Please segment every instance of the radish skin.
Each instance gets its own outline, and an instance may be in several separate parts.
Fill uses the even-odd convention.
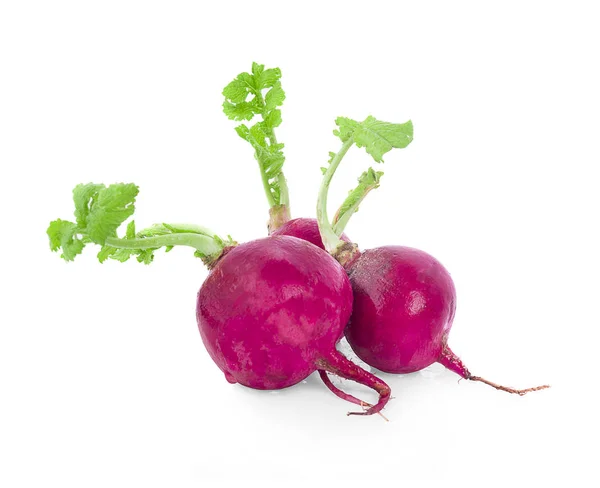
[[[288,221],[276,229],[271,235],[285,235],[299,238],[309,242],[321,249],[325,250],[325,248],[320,234],[317,220],[313,218],[297,218]],[[343,232],[340,237],[341,241],[350,242],[350,240]]]

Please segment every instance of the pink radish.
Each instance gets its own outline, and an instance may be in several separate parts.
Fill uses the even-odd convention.
[[[351,313],[352,299],[351,287],[343,268],[328,255],[310,243],[293,237],[277,236],[257,240],[235,247],[216,263],[198,293],[197,314],[198,324],[203,341],[211,357],[224,373],[228,381],[259,389],[279,389],[295,385],[319,368],[373,388],[380,394],[379,402],[364,412],[352,412],[352,414],[371,414],[379,412],[387,403],[390,393],[389,387],[381,380],[359,368],[334,349]]]
[[[136,233],[134,221],[128,223],[124,238],[116,236],[119,226],[133,214],[138,188],[132,184],[96,185],[77,185],[73,193],[76,222],[54,220],[47,231],[52,251],[61,250],[63,259],[71,261],[90,243],[102,245],[98,258],[102,263],[109,258],[124,262],[134,255],[141,262],[150,264],[157,250],[164,247],[169,250],[174,246],[191,246],[211,271],[197,296],[197,321],[202,339],[212,359],[224,373],[228,381],[259,389],[280,389],[296,384],[318,369],[327,371],[370,387],[379,393],[379,401],[365,411],[351,413],[365,416],[379,412],[389,400],[391,390],[383,381],[358,367],[335,350],[335,343],[340,339],[351,312],[352,294],[350,283],[344,269],[327,253],[310,243],[294,237],[282,236],[264,238],[239,245],[230,239],[222,239],[204,227],[181,224],[158,224]],[[368,405],[350,396],[343,396],[334,390],[337,395],[351,402]]]
[[[378,186],[381,173],[370,169],[361,176],[358,187],[352,191],[336,215],[332,226],[327,216],[327,193],[332,178],[343,157],[353,144],[364,148],[378,162],[383,162],[382,156],[391,149],[405,147],[412,141],[413,133],[412,123],[391,124],[368,117],[363,123],[342,117],[335,120],[339,128],[335,133],[343,142],[342,149],[331,157],[329,166],[324,173],[317,206],[318,223],[325,248],[345,267],[351,281],[354,297],[352,317],[345,331],[347,340],[357,355],[369,365],[389,373],[408,373],[420,370],[437,361],[465,379],[482,382],[501,390],[522,395],[528,392],[548,388],[548,384],[521,390],[499,385],[472,374],[446,344],[456,310],[455,287],[448,272],[435,258],[419,250],[398,246],[387,246],[360,252],[357,246],[339,239],[339,235],[368,192]],[[336,394],[341,395],[331,383],[325,383]]]

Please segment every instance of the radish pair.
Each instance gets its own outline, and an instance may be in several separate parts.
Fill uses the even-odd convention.
[[[360,176],[358,185],[349,195],[330,222],[327,215],[327,196],[331,181],[341,161],[352,146],[362,147],[380,164],[384,154],[394,148],[404,148],[413,140],[413,123],[395,124],[380,121],[370,116],[362,122],[343,117],[336,119],[337,129],[334,133],[343,141],[340,151],[330,154],[329,166],[322,169],[324,174],[317,202],[317,219],[290,219],[289,199],[282,169],[284,159],[283,146],[275,137],[275,129],[281,122],[280,110],[268,101],[276,98],[282,103],[285,98],[281,89],[279,70],[267,70],[254,63],[252,73],[242,73],[224,89],[224,111],[230,119],[240,121],[259,121],[250,127],[243,123],[236,128],[238,134],[253,146],[270,208],[269,232],[273,236],[289,236],[307,241],[328,252],[343,266],[349,277],[353,293],[352,315],[345,331],[346,338],[357,355],[369,365],[388,373],[408,373],[420,370],[437,361],[466,379],[482,381],[502,390],[520,394],[548,386],[519,390],[498,385],[472,375],[446,344],[456,309],[456,295],[454,285],[447,270],[433,257],[419,250],[398,246],[388,246],[362,252],[342,233],[348,221],[369,192],[378,187],[382,173],[371,168]],[[325,373],[321,371],[321,376],[330,389],[340,396],[355,403],[362,403],[341,392],[331,384]],[[271,78],[273,84],[263,85],[261,80]],[[261,91],[270,88],[264,98]]]

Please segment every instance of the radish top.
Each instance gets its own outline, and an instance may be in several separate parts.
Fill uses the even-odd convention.
[[[163,247],[167,252],[177,245],[187,246],[195,249],[195,256],[201,258],[209,268],[221,255],[225,248],[236,244],[230,237],[223,239],[204,227],[187,224],[155,224],[136,233],[134,220],[128,222],[124,238],[118,238],[117,230],[135,211],[135,201],[140,188],[131,183],[119,183],[108,185],[89,183],[77,185],[73,191],[75,222],[58,219],[51,222],[47,230],[51,251],[62,250],[61,257],[67,261],[73,261],[86,245],[92,243],[103,246],[97,256],[100,262],[113,259],[123,262],[134,256],[142,263],[149,264],[153,261],[155,251]]]
[[[336,122],[338,129],[333,133],[340,138],[343,144],[337,153],[330,152],[329,166],[321,169],[324,174],[319,192],[317,206],[317,218],[322,237],[326,250],[335,256],[337,251],[344,247],[344,242],[339,238],[352,214],[357,211],[358,207],[368,192],[379,186],[379,181],[383,173],[371,168],[360,176],[358,186],[352,190],[336,214],[333,223],[329,220],[327,213],[327,195],[332,178],[343,158],[352,146],[364,147],[377,163],[383,163],[382,156],[394,148],[405,148],[413,140],[413,126],[410,120],[401,124],[397,124],[380,121],[369,115],[362,123],[345,117],[337,117]]]
[[[285,159],[283,152],[284,144],[277,141],[275,130],[282,122],[280,107],[285,99],[285,93],[280,83],[281,73],[280,68],[265,69],[264,65],[253,63],[251,73],[241,73],[223,89],[224,100],[223,111],[229,119],[237,121],[254,121],[257,117],[261,118],[251,126],[240,124],[235,129],[238,135],[253,147],[255,158],[258,164],[266,197],[269,205],[271,218],[269,225],[270,230],[274,230],[289,219],[289,197],[287,183],[282,170]]]

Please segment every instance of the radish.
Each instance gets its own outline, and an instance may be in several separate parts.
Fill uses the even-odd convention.
[[[500,385],[471,374],[459,358],[452,352],[447,343],[456,308],[455,288],[449,273],[436,259],[422,251],[402,246],[386,246],[360,252],[357,245],[343,241],[338,237],[364,197],[382,175],[371,169],[362,176],[357,187],[346,200],[336,215],[332,226],[327,215],[327,193],[332,178],[343,157],[353,144],[364,148],[378,162],[383,162],[382,156],[391,149],[405,147],[413,140],[413,123],[393,124],[379,121],[370,116],[363,123],[341,117],[336,120],[339,129],[334,132],[342,141],[343,145],[339,152],[331,157],[329,166],[325,170],[317,205],[317,219],[325,247],[344,267],[348,273],[354,294],[353,313],[344,334],[357,355],[369,365],[388,373],[408,373],[420,370],[437,362],[466,379],[485,383],[497,389],[520,395],[549,387],[545,385],[520,390]],[[339,395],[339,391],[326,382],[327,386]]]
[[[168,252],[175,245],[192,247],[211,271],[198,294],[196,315],[201,337],[212,359],[223,372],[228,381],[259,389],[280,389],[296,384],[318,369],[324,370],[367,386],[379,392],[379,401],[373,406],[334,390],[337,395],[351,402],[370,406],[367,410],[350,414],[367,415],[379,412],[390,399],[390,389],[382,380],[359,368],[335,350],[335,344],[340,337],[351,313],[352,295],[350,283],[344,269],[329,255],[308,242],[289,236],[269,237],[238,245],[230,238],[222,239],[204,227],[182,224],[161,224],[136,232],[134,221],[129,221],[124,238],[117,237],[117,230],[133,213],[138,189],[136,185],[120,183],[107,186],[95,184],[79,185],[73,191],[76,222],[54,220],[47,231],[52,251],[62,250],[62,258],[70,262],[90,243],[102,245],[98,258],[102,262],[109,258],[124,261],[135,255],[140,262],[148,264],[153,261],[155,251],[164,246]]]
[[[257,240],[238,246],[227,253],[213,268],[198,294],[197,317],[202,338],[211,357],[224,373],[228,381],[259,389],[280,389],[296,384],[319,368],[374,388],[380,395],[379,403],[363,413],[370,414],[379,412],[389,399],[390,391],[383,381],[360,369],[335,350],[335,344],[343,331],[351,312],[352,291],[344,269],[329,256],[311,244],[293,237],[277,236]]]

